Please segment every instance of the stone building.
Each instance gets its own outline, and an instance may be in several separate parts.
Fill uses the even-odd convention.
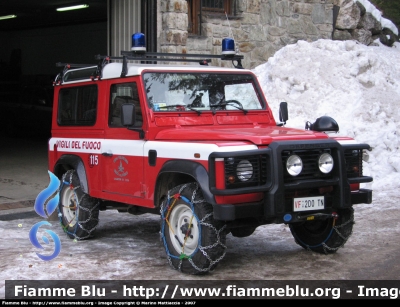
[[[158,0],[157,25],[157,49],[162,52],[205,53],[220,54],[222,39],[228,37],[234,38],[237,51],[245,56],[242,63],[245,68],[251,69],[267,61],[276,51],[289,44],[302,40],[311,42],[319,39],[356,40],[368,46],[377,38],[390,47],[398,38],[398,34],[383,26],[379,20],[372,14],[368,13],[361,0],[223,0],[219,1],[207,0]],[[231,64],[214,59],[213,65],[225,66]]]

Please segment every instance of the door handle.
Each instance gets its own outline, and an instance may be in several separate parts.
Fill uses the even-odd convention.
[[[110,157],[114,155],[110,152],[103,152],[102,155],[106,157]]]

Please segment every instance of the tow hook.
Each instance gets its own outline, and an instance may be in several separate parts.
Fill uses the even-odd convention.
[[[301,221],[307,220],[306,221],[318,220],[322,220],[330,218],[334,218],[334,219],[338,218],[338,214],[335,212],[333,212],[329,214],[325,213],[318,213],[306,215],[299,215],[298,214],[297,219]]]

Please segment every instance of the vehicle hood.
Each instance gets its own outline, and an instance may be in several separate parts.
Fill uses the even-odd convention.
[[[234,141],[249,142],[258,145],[267,145],[274,141],[305,140],[312,140],[325,139],[329,138],[327,134],[320,132],[285,127],[273,126],[263,126],[244,127],[246,128],[238,127],[223,128],[214,126],[204,127],[195,126],[197,127],[177,127],[160,131],[155,138],[158,140],[171,140],[194,141]]]

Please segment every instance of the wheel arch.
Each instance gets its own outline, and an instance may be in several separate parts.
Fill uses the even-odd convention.
[[[214,206],[215,202],[214,197],[209,188],[209,178],[208,173],[204,166],[196,162],[184,160],[173,160],[165,163],[162,167],[157,177],[154,199],[154,205],[158,208],[161,203],[163,195],[166,195],[169,190],[181,184],[196,181],[201,189],[205,200]]]
[[[79,156],[73,155],[64,155],[59,158],[54,167],[53,173],[59,178],[61,178],[63,174],[67,171],[71,169],[75,169],[77,173],[83,192],[89,194],[89,189],[87,177],[85,168],[84,164],[82,160]]]

